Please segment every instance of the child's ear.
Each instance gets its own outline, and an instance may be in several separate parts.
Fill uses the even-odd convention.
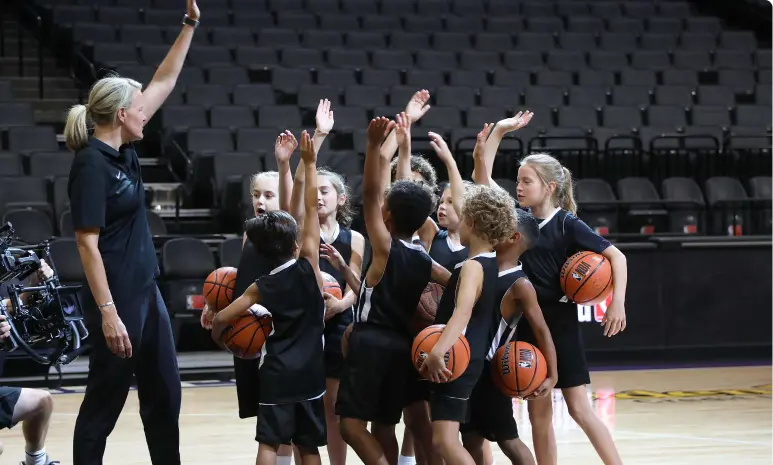
[[[345,204],[347,200],[347,196],[344,194],[340,194],[338,197],[337,205],[340,207],[341,207]]]

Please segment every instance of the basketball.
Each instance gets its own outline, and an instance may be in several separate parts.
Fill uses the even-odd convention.
[[[411,351],[413,364],[417,371],[420,370],[427,355],[434,347],[446,325],[430,325],[420,332],[414,340]],[[461,376],[467,368],[470,360],[470,346],[464,335],[460,335],[458,339],[444,357],[446,366],[452,373],[447,382],[453,381]]]
[[[265,342],[272,329],[272,319],[264,307],[258,306],[262,311],[251,309],[230,321],[228,325],[221,334],[220,339],[228,351],[238,358],[247,359],[253,359],[258,358]]]
[[[423,292],[416,309],[409,322],[411,330],[415,335],[427,327],[433,324],[435,319],[437,308],[444,291],[444,287],[437,283],[428,283]]]
[[[341,344],[341,348],[343,357],[346,358],[348,354],[349,337],[350,337],[353,327],[353,323],[350,323],[345,330],[342,337]]]
[[[328,293],[340,301],[343,297],[342,290],[339,283],[333,276],[328,273],[320,271],[323,281],[323,292]]]
[[[211,272],[206,279],[203,288],[203,294],[207,304],[211,310],[218,312],[228,306],[233,300],[233,291],[237,274],[237,269],[232,267],[221,267]]]
[[[568,299],[578,304],[587,305],[594,305],[603,301],[609,296],[613,289],[612,270],[611,265],[607,259],[601,255],[590,251],[581,251],[568,258],[560,271],[560,282],[561,288]]]
[[[537,347],[525,342],[520,341],[508,343],[497,350],[492,361],[492,375],[495,385],[505,394],[511,397],[518,397],[525,398],[532,394],[545,380],[547,376],[547,367],[544,357]]]

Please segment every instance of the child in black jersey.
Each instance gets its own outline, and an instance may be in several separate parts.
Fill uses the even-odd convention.
[[[491,361],[498,349],[510,341],[521,316],[525,316],[533,330],[537,340],[537,346],[544,355],[548,370],[548,377],[529,399],[548,396],[557,379],[555,347],[539,306],[535,290],[526,276],[519,261],[521,254],[537,243],[539,236],[539,227],[532,215],[516,207],[517,231],[512,237],[495,247],[498,270],[497,286],[490,346],[482,374],[472,393],[469,405],[471,413],[469,422],[461,425],[462,440],[465,448],[469,451],[477,464],[486,465],[483,456],[484,440],[496,442],[512,464],[534,464],[533,455],[519,438],[517,425],[514,416],[512,399],[501,392],[493,383]],[[507,315],[511,320],[505,320],[503,315]]]
[[[493,251],[494,247],[511,236],[516,228],[514,200],[503,191],[481,186],[471,186],[465,192],[460,231],[462,242],[468,247],[470,258],[456,266],[438,307],[435,324],[445,324],[446,327],[421,368],[421,373],[433,382],[430,404],[433,432],[433,443],[447,465],[471,465],[475,462],[459,441],[460,424],[469,420],[468,401],[483,369],[484,361],[490,346],[490,334],[492,330],[497,271],[496,257]],[[451,382],[446,382],[449,371],[445,366],[444,355],[463,333],[470,346],[470,362],[464,373],[457,379]],[[431,136],[434,144],[445,146],[445,142],[438,137]]]
[[[591,382],[585,357],[575,304],[565,297],[559,283],[559,273],[568,257],[579,251],[587,250],[601,254],[610,261],[614,283],[613,300],[602,322],[604,335],[610,337],[625,329],[625,313],[624,302],[627,279],[625,256],[605,239],[601,237],[575,216],[576,212],[571,173],[554,158],[546,154],[534,154],[522,159],[518,174],[517,196],[521,207],[529,208],[539,223],[540,237],[538,244],[521,257],[524,267],[536,291],[546,321],[554,341],[558,363],[558,379],[555,387],[561,389],[571,416],[584,431],[605,464],[620,464],[621,460],[608,430],[595,414],[587,397],[585,385]],[[535,451],[539,463],[556,463],[557,449],[552,424],[553,409],[550,397],[529,401],[529,414],[532,425]],[[534,343],[535,338],[534,330],[526,321],[518,329],[518,339]]]
[[[363,184],[363,213],[372,250],[372,258],[364,274],[358,303],[354,313],[354,325],[349,340],[349,353],[341,381],[336,409],[341,418],[340,425],[343,438],[351,446],[366,465],[396,463],[398,452],[394,433],[388,438],[383,433],[377,438],[366,429],[367,422],[392,427],[399,422],[402,411],[402,393],[410,364],[410,347],[412,340],[408,325],[409,318],[415,311],[423,289],[430,280],[446,283],[448,271],[434,264],[429,256],[420,247],[410,243],[412,233],[424,222],[432,208],[432,195],[425,185],[408,181],[398,181],[392,185],[384,198],[384,171],[389,169],[389,158],[382,157],[379,149],[395,123],[385,118],[377,118],[369,124]]]
[[[308,133],[304,131],[301,140],[301,155],[304,162],[306,187],[304,229],[300,239],[296,221],[284,211],[270,212],[248,221],[246,234],[256,251],[271,262],[275,268],[266,276],[261,277],[238,298],[215,317],[212,330],[213,338],[218,341],[227,323],[257,303],[272,313],[273,328],[263,347],[260,365],[261,388],[256,440],[260,443],[257,461],[259,465],[276,464],[278,446],[292,442],[299,450],[304,465],[321,464],[318,448],[326,444],[326,430],[323,400],[325,381],[323,349],[324,315],[325,308],[322,293],[322,280],[318,264],[320,234],[317,210],[317,198],[316,151]]]

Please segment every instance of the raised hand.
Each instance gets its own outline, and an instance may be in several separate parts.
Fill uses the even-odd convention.
[[[518,112],[514,117],[508,118],[502,120],[497,123],[497,128],[501,128],[505,133],[515,131],[520,129],[526,126],[531,120],[534,114],[528,110],[524,112]]]
[[[200,11],[197,5],[196,0],[187,0],[187,9],[186,13],[189,18],[195,20],[199,20],[200,16]]]
[[[332,110],[330,110],[331,104],[327,98],[320,101],[318,106],[315,119],[317,132],[318,131],[325,134],[329,134],[334,125],[334,115]]]
[[[320,258],[327,260],[333,267],[336,270],[340,272],[347,266],[347,264],[341,254],[337,250],[336,248],[328,244],[322,243],[320,246]]]
[[[423,89],[416,92],[406,106],[404,112],[410,119],[410,123],[414,123],[421,119],[429,110],[431,108],[428,102],[430,98],[429,90]]]
[[[275,143],[275,157],[278,163],[283,162],[288,162],[292,154],[298,146],[298,142],[290,130],[286,130],[278,136]]]
[[[402,112],[396,116],[396,127],[395,131],[398,145],[399,148],[407,148],[410,152],[411,135],[410,131],[411,125],[411,121],[405,112]]]
[[[430,144],[442,162],[443,161],[445,163],[450,160],[453,160],[453,156],[445,140],[438,134],[433,132],[429,132],[428,135],[431,140]]]
[[[304,162],[308,164],[316,164],[317,157],[315,148],[311,138],[308,132],[304,130],[301,135],[301,142],[300,147],[301,157]]]
[[[383,143],[389,133],[395,126],[395,122],[384,117],[378,117],[371,120],[367,130],[367,138],[368,144],[380,147]]]

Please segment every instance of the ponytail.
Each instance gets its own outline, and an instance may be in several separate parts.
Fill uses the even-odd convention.
[[[64,131],[64,135],[67,148],[73,151],[79,150],[87,145],[88,141],[88,118],[87,116],[88,110],[85,105],[79,104],[72,107],[68,114]]]
[[[567,167],[563,167],[563,182],[559,196],[559,202],[561,208],[570,212],[575,216],[577,213],[577,205],[574,197],[572,173]]]

